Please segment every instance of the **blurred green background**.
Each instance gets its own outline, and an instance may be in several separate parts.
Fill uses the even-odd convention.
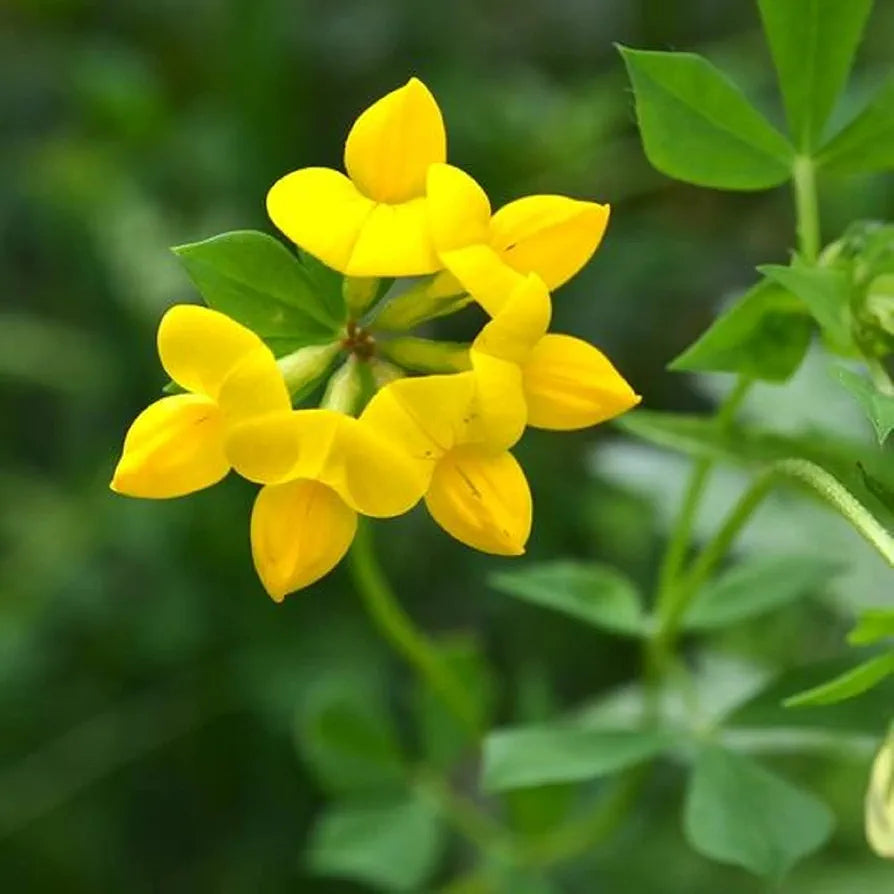
[[[406,739],[413,681],[371,630],[344,570],[276,607],[254,577],[247,543],[251,487],[235,478],[191,498],[156,504],[111,495],[106,487],[126,426],[165,384],[154,350],[154,328],[167,305],[197,298],[167,247],[237,228],[267,228],[263,198],[273,180],[300,165],[337,165],[348,125],[369,102],[416,73],[433,89],[448,122],[451,158],[485,184],[495,204],[531,192],[562,192],[613,203],[610,231],[594,262],[556,298],[556,325],[604,348],[652,408],[704,409],[725,384],[666,373],[663,366],[705,327],[722,300],[753,282],[756,262],[784,262],[793,243],[791,204],[786,190],[750,195],[718,193],[675,184],[650,169],[640,150],[629,89],[613,42],[654,49],[697,49],[728,70],[778,120],[772,70],[752,2],[684,0],[455,0],[451,5],[402,0],[8,0],[0,14],[0,400],[0,887],[14,892],[362,892],[369,888],[312,876],[301,860],[307,832],[326,796],[296,721],[315,686],[334,675],[378,690]],[[484,576],[502,563],[460,547],[417,512],[379,527],[385,563],[408,610],[428,631],[475,631],[482,639],[497,678],[496,721],[536,720],[592,698],[637,674],[633,647],[488,590]],[[574,435],[529,433],[520,449],[537,501],[531,557],[588,556],[616,564],[645,585],[650,581],[687,464],[602,430]],[[879,560],[832,515],[790,496],[769,501],[747,533],[742,548],[834,553],[849,569],[813,600],[728,634],[715,648],[770,670],[840,653],[852,608],[890,597],[891,582]],[[680,772],[662,770],[620,836],[555,876],[559,892],[710,893],[769,890],[739,871],[718,867],[689,852],[680,830]],[[788,759],[785,766],[832,805],[841,823],[832,844],[796,870],[781,890],[814,894],[891,892],[894,869],[869,855],[861,834],[862,793],[870,755],[861,751],[830,758]],[[785,429],[827,428],[869,439],[867,426],[816,353],[787,388],[757,387],[745,411]],[[831,240],[853,218],[894,218],[892,179],[822,182],[824,236]],[[840,120],[890,68],[894,3],[878,2]],[[718,475],[700,525],[707,531],[741,485],[741,477]],[[472,864],[469,852],[454,841],[439,865],[439,883]],[[438,325],[442,335],[467,337],[479,320],[467,314]]]

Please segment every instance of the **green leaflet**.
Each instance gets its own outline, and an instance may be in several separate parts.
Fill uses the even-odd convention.
[[[808,705],[828,705],[854,698],[873,688],[883,680],[894,673],[894,651],[874,657],[851,669],[829,681],[786,699],[785,706],[793,708]]]
[[[833,818],[828,808],[813,796],[747,758],[719,747],[704,748],[697,758],[687,791],[684,818],[686,836],[693,848],[704,855],[720,862],[738,865],[761,877],[778,880],[798,861],[816,850],[828,839],[833,827]]]
[[[887,170],[894,166],[894,78],[890,78],[879,90],[864,109],[843,129],[821,148],[816,162],[827,172],[845,174]]]
[[[784,382],[799,368],[809,344],[812,326],[811,321],[801,302],[779,284],[764,280],[751,288],[731,307],[720,315],[697,341],[670,363],[669,368],[676,371],[729,372],[738,373],[746,377],[774,382]]]
[[[776,68],[792,135],[799,150],[807,152],[816,147],[826,122],[847,79],[873,0],[759,0],[758,4]]]
[[[894,396],[884,394],[876,389],[872,382],[860,375],[848,369],[840,368],[836,370],[837,377],[843,386],[856,398],[872,424],[878,438],[879,444],[883,444],[894,428]]]
[[[650,731],[607,730],[592,728],[569,722],[556,722],[549,724],[503,729],[490,734],[485,741],[482,784],[487,791],[496,791],[591,779],[610,774],[645,761],[670,747],[674,740],[670,733]]]
[[[802,301],[821,328],[830,345],[836,352],[848,355],[855,353],[852,331],[850,300],[850,279],[844,271],[830,268],[801,266],[765,265],[757,268],[763,275],[785,288]]]
[[[603,565],[567,560],[557,560],[492,574],[488,581],[497,590],[528,602],[558,611],[597,627],[625,635],[643,636],[648,634],[649,620],[644,613],[636,587],[615,569]]]
[[[265,339],[279,345],[278,353],[284,353],[303,345],[331,341],[339,329],[340,319],[332,314],[309,272],[298,259],[274,238],[257,231],[238,231],[219,235],[201,242],[180,246],[174,249],[208,306],[224,313]]]
[[[702,588],[684,617],[683,626],[691,630],[708,630],[721,628],[768,612],[783,605],[821,590],[840,567],[837,563],[811,556],[757,556],[738,563]]]
[[[794,152],[788,142],[751,104],[742,92],[728,78],[705,59],[695,54],[643,51],[620,47],[635,92],[637,116],[646,156],[658,170],[677,179],[703,186],[735,190],[757,190],[779,185],[789,179]]]
[[[418,890],[437,866],[445,841],[444,830],[432,805],[416,795],[405,795],[381,800],[350,802],[335,805],[325,811],[314,827],[306,853],[306,860],[311,870],[320,875],[351,879],[389,891],[401,892]]]

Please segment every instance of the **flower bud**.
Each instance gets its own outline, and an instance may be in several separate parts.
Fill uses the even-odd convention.
[[[469,348],[467,344],[451,342],[442,342],[409,336],[382,343],[381,350],[391,359],[405,368],[425,373],[443,373],[460,372],[470,369]]]
[[[375,325],[377,329],[396,332],[409,330],[423,322],[453,313],[467,306],[472,300],[455,278],[445,271],[431,277],[426,277],[411,281],[408,288],[388,300],[376,316]]]
[[[387,361],[377,358],[373,358],[370,362],[370,367],[375,388],[379,390],[392,382],[404,377],[406,375],[403,369],[396,365]]]
[[[351,317],[357,319],[373,304],[379,292],[381,280],[376,277],[347,277],[343,279],[342,292],[346,307]]]
[[[340,344],[336,342],[329,344],[307,346],[278,359],[277,363],[282,373],[290,394],[294,395],[317,381],[329,368],[340,349]]]
[[[875,759],[873,765],[865,805],[866,833],[870,845],[875,852],[883,857],[894,859],[894,730],[892,730]]]
[[[321,405],[322,407],[334,410],[351,416],[356,412],[360,405],[363,393],[363,383],[359,361],[352,356],[333,374],[329,380]]]

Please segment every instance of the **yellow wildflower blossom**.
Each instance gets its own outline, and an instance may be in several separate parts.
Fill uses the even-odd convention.
[[[470,352],[471,362],[485,389],[504,409],[522,401],[527,424],[533,427],[556,430],[574,430],[604,422],[632,408],[641,400],[601,351],[583,340],[567,335],[547,333],[551,315],[550,297],[546,286],[536,274],[530,274],[514,287],[501,309],[476,338]],[[473,277],[470,293],[477,298],[479,283]]]
[[[428,210],[432,236],[439,258],[449,274],[493,316],[500,310],[511,292],[528,273],[536,273],[551,291],[558,288],[580,270],[599,246],[608,223],[610,206],[554,195],[528,196],[509,203],[492,215],[488,196],[474,179],[458,168],[440,162],[429,167],[427,178]],[[451,291],[445,283],[440,283],[439,291]]]
[[[159,356],[166,373],[188,393],[167,396],[150,405],[136,419],[125,436],[123,452],[114,473],[110,488],[123,495],[148,498],[172,498],[196,491],[220,481],[232,467],[225,451],[226,430],[234,424],[257,415],[283,411],[290,406],[289,396],[273,355],[256,334],[215,310],[193,305],[176,305],[167,311],[160,322],[157,339]]]
[[[430,164],[446,160],[446,135],[441,113],[431,93],[417,78],[411,78],[406,84],[376,102],[359,116],[346,139],[344,162],[347,176],[329,168],[311,167],[292,172],[275,183],[267,195],[267,209],[272,222],[294,243],[341,273],[354,277],[405,276],[434,273],[442,267],[430,239],[425,197],[426,175]]]
[[[532,524],[532,499],[524,472],[508,450],[521,435],[524,425],[524,408],[514,401],[510,410],[501,410],[495,373],[492,390],[481,390],[476,372],[399,379],[378,392],[363,412],[359,421],[414,460],[425,482],[425,503],[434,520],[451,535],[468,546],[492,554],[512,556],[523,554]]]
[[[236,470],[248,479],[264,485],[255,502],[251,520],[251,539],[254,562],[263,584],[273,599],[280,602],[286,594],[306,587],[330,571],[341,560],[353,540],[358,513],[373,517],[390,517],[404,513],[420,500],[426,486],[424,471],[390,443],[352,417],[330,409],[308,409],[256,416],[232,428],[227,440],[226,452]]]

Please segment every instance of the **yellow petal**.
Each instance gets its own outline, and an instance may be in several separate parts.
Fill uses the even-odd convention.
[[[237,363],[221,384],[217,402],[228,425],[253,416],[288,412],[291,408],[290,397],[282,374],[271,351],[265,345],[261,345]]]
[[[356,531],[357,515],[332,489],[315,481],[299,480],[284,484],[264,487],[256,498],[251,517],[251,543],[255,567],[266,590],[275,601],[281,602],[287,594],[310,585],[331,571],[347,552]]]
[[[527,422],[527,408],[521,367],[514,363],[472,350],[471,356],[477,389],[475,409],[462,442],[479,444],[493,451],[507,450],[521,438]]]
[[[463,439],[475,409],[476,381],[473,372],[399,379],[389,384],[376,393],[361,415],[360,421],[377,435],[429,471],[440,457]]]
[[[266,201],[268,214],[275,226],[294,243],[335,270],[346,272],[362,227],[375,207],[375,203],[360,194],[352,182],[344,175],[328,168],[312,167],[295,171],[282,177],[269,190]]]
[[[158,351],[163,367],[172,380],[188,391],[216,399],[223,381],[238,363],[255,350],[264,346],[262,340],[251,331],[220,312],[199,305],[175,305],[165,313],[160,323],[157,336]]]
[[[495,316],[502,308],[515,288],[524,281],[524,277],[503,261],[497,252],[488,245],[479,244],[440,253],[440,259],[446,269],[460,284],[484,309],[491,317]]]
[[[532,504],[530,492],[523,470],[509,452],[490,454],[466,445],[453,450],[439,461],[426,497],[427,508],[437,523],[456,539],[482,552],[511,556],[522,554],[530,532],[532,517]]]
[[[516,363],[522,363],[533,348],[548,330],[551,314],[551,303],[549,293],[541,278],[531,273],[517,283],[503,306],[483,329],[473,343],[472,352],[486,354]]]
[[[326,409],[313,409],[253,418],[231,428],[227,440],[227,454],[237,472],[250,480],[267,484],[276,484],[297,479],[316,480],[332,488],[354,510],[373,517],[390,517],[404,513],[421,499],[428,482],[428,471],[399,450],[392,441],[383,439],[352,417]]]
[[[891,734],[877,755],[873,763],[865,804],[866,834],[871,847],[880,856],[894,860],[894,734]]]
[[[639,397],[603,354],[593,346],[579,339],[565,335],[548,334],[537,343],[523,367],[524,386],[528,409],[528,424],[538,428],[565,430],[584,428],[615,417],[639,403]]]
[[[419,198],[400,204],[379,204],[361,194],[353,183],[343,174],[327,168],[306,168],[288,174],[275,183],[267,195],[267,209],[271,220],[290,240],[334,269],[351,276],[362,277],[418,275],[432,273],[441,268],[432,246],[424,198]]]
[[[508,264],[521,273],[535,272],[542,278],[550,290],[556,289],[582,268],[594,253],[602,239],[609,220],[609,206],[552,195],[539,195],[526,197],[510,203],[498,210],[491,220],[491,244]]]
[[[419,198],[400,204],[377,204],[363,224],[344,272],[351,276],[370,277],[410,276],[434,273],[443,267],[432,246],[425,199]]]
[[[346,416],[341,427],[326,479],[351,507],[360,513],[372,517],[392,517],[405,513],[423,497],[429,482],[430,469],[423,467],[355,419]]]
[[[445,164],[434,164],[428,170],[426,191],[428,212],[433,242],[438,251],[448,251],[476,244],[487,244],[490,237],[491,208],[487,195],[474,179],[457,167]]]
[[[228,473],[230,466],[223,449],[223,419],[215,403],[203,395],[183,394],[163,398],[147,407],[134,421],[125,438],[123,451],[111,483],[112,490],[130,496],[149,498],[168,498],[180,496],[205,488],[221,480]]]
[[[404,86],[391,92],[373,104],[358,117],[347,138],[344,161],[348,174],[361,193],[378,202],[397,204],[424,195],[426,175],[429,165],[446,160],[446,134],[440,110],[433,96],[424,84],[412,77]]]

